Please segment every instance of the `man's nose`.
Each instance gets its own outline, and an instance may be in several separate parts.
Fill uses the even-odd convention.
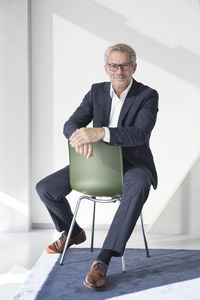
[[[119,65],[118,70],[116,72],[119,74],[123,73],[122,67],[123,66]]]

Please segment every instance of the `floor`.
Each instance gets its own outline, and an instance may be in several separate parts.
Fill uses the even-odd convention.
[[[59,235],[55,230],[50,229],[46,230],[36,230],[26,233],[0,233],[1,264],[0,265],[0,299],[8,300],[13,299],[14,295],[26,277],[29,271],[33,266],[43,251],[44,247],[59,237]],[[149,248],[176,249],[187,249],[200,250],[200,235],[170,235],[152,234],[148,233],[147,236]],[[136,229],[132,235],[127,245],[128,248],[144,248],[142,233],[140,229]],[[97,230],[95,232],[95,247],[101,247],[106,234],[106,230]],[[90,230],[85,230],[88,237],[86,242],[76,247],[90,247]]]

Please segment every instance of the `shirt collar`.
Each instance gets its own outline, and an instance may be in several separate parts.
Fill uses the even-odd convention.
[[[125,99],[131,87],[133,82],[133,78],[131,78],[131,82],[130,83],[126,89],[127,90],[123,91],[120,97],[120,99]],[[118,97],[115,93],[115,92],[113,88],[111,83],[110,85],[110,97],[113,98],[114,94],[118,99]]]

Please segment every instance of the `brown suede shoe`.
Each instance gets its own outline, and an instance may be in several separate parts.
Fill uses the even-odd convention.
[[[45,248],[45,252],[49,254],[62,253],[64,248],[64,247],[67,237],[65,233],[62,233],[61,237],[56,241],[54,242],[50,245]],[[68,246],[68,248],[74,244],[77,244],[75,245],[82,243],[86,240],[86,235],[84,230],[82,230],[77,236],[70,238]]]
[[[106,274],[108,266],[107,264],[101,261],[95,261],[92,265],[90,271],[87,275],[84,282],[85,286],[86,286],[89,288],[100,291],[104,289],[106,284]]]

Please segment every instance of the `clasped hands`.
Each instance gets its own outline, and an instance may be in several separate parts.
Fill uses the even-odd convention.
[[[87,128],[83,127],[81,128],[76,130],[71,136],[69,140],[70,140],[70,144],[75,148],[76,152],[77,152],[86,157],[87,159],[91,157],[92,156],[93,148],[93,143],[98,141],[104,138],[105,134],[105,129],[103,128]]]

